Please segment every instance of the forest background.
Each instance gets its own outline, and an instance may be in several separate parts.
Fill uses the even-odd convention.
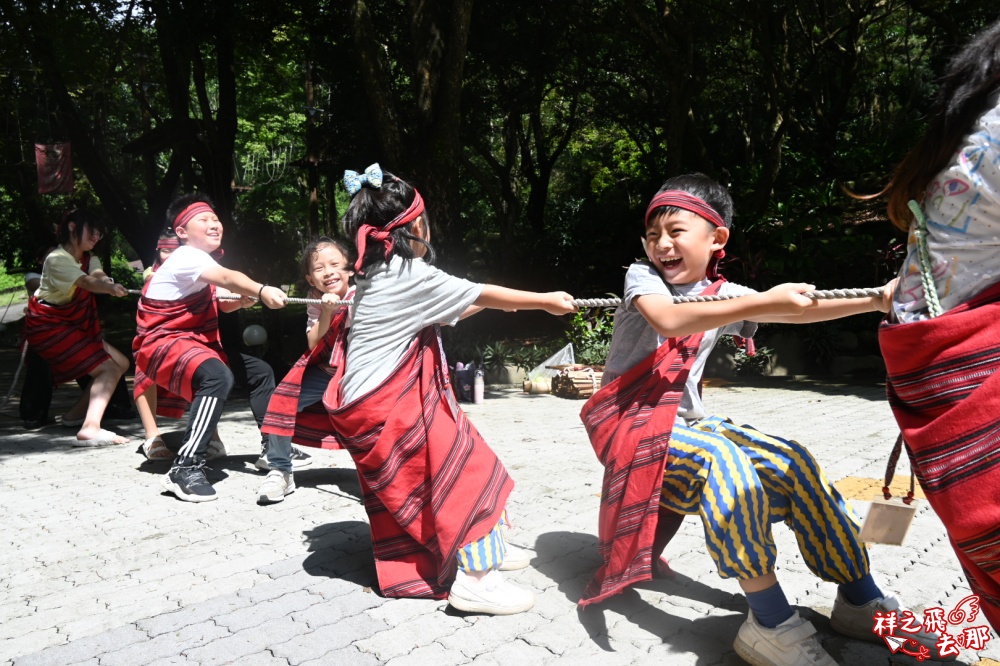
[[[947,58],[975,32],[998,17],[995,2],[986,0],[491,0],[0,0],[0,109],[0,257],[10,270],[31,265],[64,207],[79,202],[105,215],[113,234],[103,251],[120,279],[129,280],[125,261],[151,262],[168,203],[179,192],[200,189],[213,198],[226,225],[227,263],[271,284],[293,283],[300,249],[315,234],[340,235],[339,221],[349,200],[340,182],[344,168],[360,171],[373,162],[413,182],[424,193],[442,268],[465,278],[537,290],[563,289],[581,297],[620,293],[624,268],[639,255],[644,205],[667,176],[701,170],[729,186],[736,202],[735,230],[722,268],[729,279],[761,289],[783,281],[810,281],[822,288],[879,286],[895,273],[905,244],[884,217],[884,202],[852,200],[845,192],[876,193],[918,135]],[[33,144],[71,142],[77,184],[72,195],[39,195]]]

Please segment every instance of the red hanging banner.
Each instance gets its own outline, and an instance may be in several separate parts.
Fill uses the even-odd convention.
[[[72,162],[71,144],[68,142],[52,144],[35,144],[35,153],[39,185],[38,190],[40,194],[68,194],[73,192],[74,186],[74,176]]]

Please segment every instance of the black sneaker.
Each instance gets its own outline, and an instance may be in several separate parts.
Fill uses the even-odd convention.
[[[217,499],[217,493],[207,480],[204,470],[204,463],[190,466],[173,466],[163,478],[162,483],[165,490],[172,493],[181,500],[193,502],[203,502]]]

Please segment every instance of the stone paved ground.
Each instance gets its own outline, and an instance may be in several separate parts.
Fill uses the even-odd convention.
[[[439,601],[383,599],[370,590],[375,581],[370,539],[353,466],[346,452],[316,452],[314,466],[295,475],[300,489],[281,504],[260,508],[253,501],[262,476],[252,468],[259,444],[245,400],[232,400],[220,431],[232,455],[212,467],[219,501],[190,505],[160,492],[159,480],[167,464],[145,462],[134,445],[98,450],[70,449],[71,431],[55,426],[26,434],[16,419],[0,419],[0,659],[18,666],[79,663],[106,666],[141,664],[433,664],[674,664],[703,666],[740,664],[730,645],[747,610],[736,584],[716,576],[696,521],[688,518],[668,551],[678,579],[642,585],[582,613],[575,604],[597,564],[596,528],[601,472],[578,417],[581,402],[500,389],[466,410],[518,481],[510,507],[517,524],[512,541],[533,551],[532,567],[509,575],[515,581],[536,591],[539,601],[531,612],[509,617],[463,616]],[[707,401],[717,412],[809,444],[833,480],[849,477],[879,478],[896,433],[880,387],[854,387],[776,381],[756,386],[733,384],[705,388]],[[903,547],[874,546],[870,551],[877,579],[916,609],[953,606],[969,592],[938,518],[923,504]],[[793,603],[814,622],[828,651],[848,666],[894,663],[885,647],[838,637],[828,627],[835,586],[811,577],[799,558],[790,532],[778,525],[779,575]],[[1000,642],[994,639],[981,653],[963,652],[959,665],[1000,657]],[[121,428],[138,439],[138,423]],[[73,396],[66,386],[57,393],[64,402]]]

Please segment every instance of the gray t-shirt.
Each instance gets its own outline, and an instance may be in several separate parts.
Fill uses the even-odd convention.
[[[601,384],[606,385],[626,372],[654,352],[666,340],[657,333],[633,304],[634,299],[642,295],[687,296],[698,295],[713,283],[708,279],[685,285],[668,285],[649,262],[642,261],[631,264],[626,275],[622,305],[616,309],[612,340]],[[698,389],[706,362],[719,337],[724,334],[751,338],[757,330],[757,323],[741,321],[705,332],[684,389],[677,416],[678,423],[690,423],[706,416]],[[753,289],[726,282],[721,285],[719,296],[739,296],[756,293]]]
[[[467,308],[477,300],[484,286],[448,274],[418,259],[412,260],[407,267],[399,256],[393,256],[389,263],[371,271],[367,277],[357,278],[348,343],[345,372],[341,383],[342,401],[346,404],[376,388],[392,373],[421,329],[435,324],[454,325]]]

